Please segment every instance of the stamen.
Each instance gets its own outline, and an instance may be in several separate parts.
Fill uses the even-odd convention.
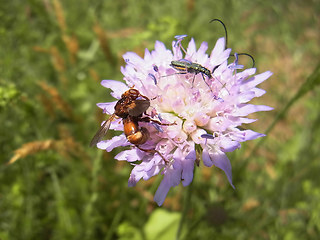
[[[201,137],[207,139],[214,139],[215,137],[213,135],[209,134],[202,134]]]
[[[152,78],[152,80],[153,80],[155,85],[157,85],[157,80],[155,76],[153,74],[149,73],[148,72],[148,77]]]
[[[153,68],[156,73],[157,71],[158,73],[159,69],[157,65],[153,65]]]
[[[174,45],[175,48],[179,47],[186,55],[187,53],[185,49],[184,49],[181,43],[182,40],[186,37],[188,36],[186,35],[176,35],[175,37],[177,40]]]
[[[159,132],[163,133],[164,131],[161,127],[161,126],[156,123],[152,122],[151,121],[152,126]]]

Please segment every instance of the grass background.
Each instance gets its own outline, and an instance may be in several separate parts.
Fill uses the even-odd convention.
[[[0,0],[0,189],[0,239],[147,239],[317,239],[320,235],[320,96],[319,92],[320,74],[320,2],[316,0],[269,1],[229,0],[225,1],[191,0],[134,1],[130,0],[107,1],[16,0],[8,1]],[[267,94],[253,102],[274,107],[275,111],[251,115],[259,121],[247,127],[258,132],[268,132],[268,136],[262,139],[244,143],[241,149],[228,155],[232,162],[235,190],[231,188],[223,172],[215,168],[197,167],[193,184],[186,188],[179,186],[171,190],[163,206],[159,209],[152,199],[161,177],[155,177],[132,188],[126,186],[131,167],[128,163],[114,161],[113,157],[119,149],[109,154],[87,146],[104,117],[94,104],[110,100],[109,92],[98,83],[103,79],[121,80],[120,66],[125,65],[121,55],[128,51],[134,51],[142,56],[145,48],[152,50],[156,40],[163,41],[169,49],[174,35],[187,34],[195,38],[198,47],[202,41],[208,41],[210,50],[220,36],[225,36],[222,27],[217,23],[207,23],[214,18],[219,18],[227,25],[229,37],[228,46],[237,52],[246,52],[254,55],[258,74],[270,69],[275,75],[259,86],[267,90]],[[242,56],[240,62],[250,67],[250,61]]]

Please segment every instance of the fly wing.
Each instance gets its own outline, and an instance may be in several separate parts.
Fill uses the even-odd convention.
[[[95,146],[98,142],[102,140],[102,139],[106,134],[108,131],[110,127],[111,123],[115,116],[115,114],[111,115],[109,119],[103,123],[103,124],[97,132],[92,139],[90,143],[90,147],[91,147]]]
[[[145,112],[150,106],[150,100],[144,99],[140,100],[135,100],[133,105],[132,107],[128,107],[128,111],[129,115],[134,116],[138,116]]]

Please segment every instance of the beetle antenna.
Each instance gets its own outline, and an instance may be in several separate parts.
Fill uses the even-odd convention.
[[[208,23],[211,23],[215,21],[216,21],[220,22],[224,29],[225,33],[226,43],[226,47],[225,47],[227,50],[228,46],[227,48],[228,42],[228,36],[227,29],[224,23],[219,19],[213,19]],[[247,53],[238,53],[238,55],[245,55],[251,58],[252,62],[252,68],[255,67],[255,60],[252,55],[251,55]],[[214,72],[218,66],[216,66],[213,70],[212,72]]]
[[[255,66],[255,60],[253,56],[247,53],[240,53],[236,54],[239,56],[240,55],[244,55],[250,57],[252,61],[252,68],[256,67]]]
[[[221,23],[224,29],[225,33],[226,49],[227,49],[228,42],[228,38],[227,29],[224,23],[219,19],[213,19],[208,23],[211,23],[215,21],[217,21]]]

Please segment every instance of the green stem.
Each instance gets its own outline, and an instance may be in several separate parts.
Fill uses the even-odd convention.
[[[184,204],[182,212],[182,215],[180,220],[178,229],[176,237],[176,240],[179,240],[181,237],[183,226],[186,220],[186,218],[189,208],[190,208],[191,196],[193,188],[193,180],[187,188],[187,191],[184,200]],[[195,178],[195,170],[194,168],[193,179]]]
[[[125,208],[121,207],[121,206],[123,202],[122,200],[123,198],[122,196],[120,208],[119,206],[118,209],[114,217],[109,229],[105,238],[105,240],[110,240],[111,238],[112,240],[113,234],[116,230],[119,224],[123,214],[123,209]]]
[[[98,174],[101,167],[101,164],[103,151],[98,151],[96,158],[94,159],[92,171],[91,195],[88,203],[86,207],[85,216],[86,221],[87,219],[87,226],[85,234],[85,239],[92,239],[93,231],[94,233],[95,222],[95,218],[93,215],[93,207],[95,204],[98,198],[98,193],[97,189],[98,181]]]

